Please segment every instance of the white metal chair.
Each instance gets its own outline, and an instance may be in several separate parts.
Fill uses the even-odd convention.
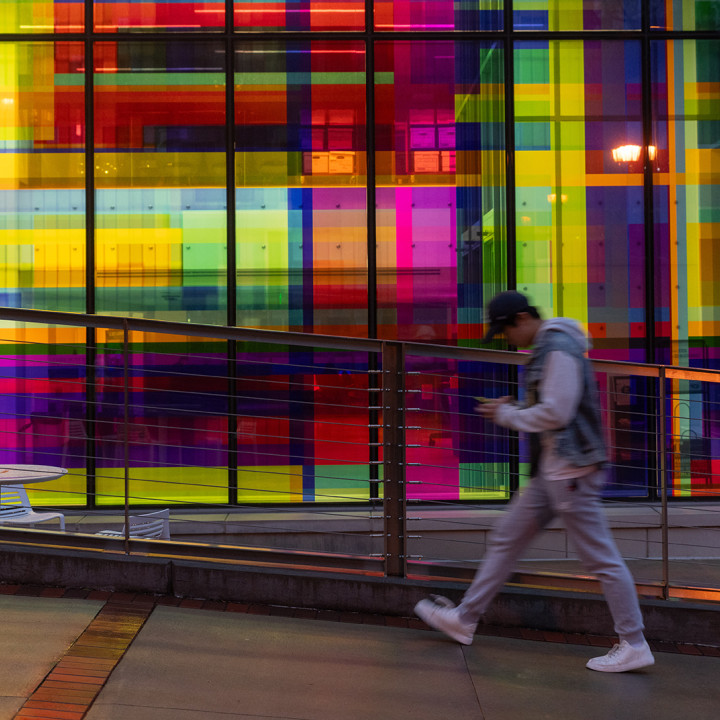
[[[129,536],[135,538],[166,539],[170,539],[169,516],[169,508],[140,515],[129,515]],[[95,534],[99,535],[114,537],[125,537],[125,528],[119,531],[115,530],[104,530]]]
[[[0,485],[0,524],[34,525],[43,521],[55,519],[59,520],[61,530],[65,531],[65,519],[62,513],[53,511],[43,512],[38,512],[32,509],[25,487],[21,484],[6,485]]]

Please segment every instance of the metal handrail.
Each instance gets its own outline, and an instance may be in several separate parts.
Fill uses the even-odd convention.
[[[408,573],[406,512],[407,488],[405,401],[406,355],[456,360],[486,361],[516,366],[524,365],[528,356],[524,353],[397,341],[336,336],[134,318],[14,308],[0,308],[0,319],[11,322],[77,326],[88,328],[122,330],[124,412],[123,421],[125,552],[130,553],[131,543],[127,532],[129,511],[129,413],[130,333],[137,332],[190,336],[241,342],[253,342],[374,353],[382,358],[381,385],[377,388],[382,410],[383,460],[384,575],[402,577]],[[629,374],[658,380],[659,405],[655,446],[657,481],[660,491],[662,538],[662,597],[670,596],[668,533],[668,473],[666,451],[668,444],[668,430],[665,409],[667,380],[687,380],[720,383],[720,372],[695,368],[592,359],[594,369],[610,374]]]
[[[152,319],[17,308],[0,307],[0,320],[123,330],[192,336],[216,339],[287,345],[309,346],[331,349],[346,349],[381,353],[384,345],[390,342],[401,344],[407,355],[444,358],[449,359],[502,362],[519,367],[527,362],[527,353],[488,349],[460,347],[437,344],[362,338],[308,333],[171,321]],[[669,380],[692,380],[720,383],[720,371],[699,368],[601,359],[592,359],[593,366],[605,372],[627,373],[656,379],[663,376]]]

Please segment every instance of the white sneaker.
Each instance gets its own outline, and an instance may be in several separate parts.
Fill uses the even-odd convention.
[[[643,646],[638,648],[630,645],[625,639],[612,648],[606,655],[593,658],[587,662],[586,667],[593,670],[603,672],[623,672],[633,670],[652,665],[655,661],[647,642],[643,640]]]
[[[425,599],[417,603],[414,609],[415,613],[428,625],[433,628],[441,631],[455,640],[465,645],[471,645],[475,630],[475,624],[462,622],[459,617],[459,611],[450,600],[441,596],[433,596],[433,600]]]

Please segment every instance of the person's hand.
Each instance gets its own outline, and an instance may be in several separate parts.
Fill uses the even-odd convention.
[[[478,403],[473,410],[488,420],[494,421],[499,407],[504,404],[511,402],[514,399],[510,396],[504,396],[496,399],[491,399],[486,402]]]

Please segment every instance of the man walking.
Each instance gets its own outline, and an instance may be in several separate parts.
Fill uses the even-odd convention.
[[[517,559],[535,535],[555,517],[561,518],[586,570],[599,578],[620,641],[605,655],[591,659],[586,667],[601,672],[623,672],[652,665],[655,660],[643,634],[643,622],[633,579],[614,542],[599,499],[606,477],[602,468],[607,459],[593,370],[586,354],[590,342],[577,321],[566,318],[543,319],[523,294],[510,290],[493,297],[488,307],[490,325],[484,342],[502,332],[510,345],[534,348],[524,371],[525,400],[521,406],[508,396],[477,405],[476,412],[499,425],[530,434],[531,472],[530,484],[513,498],[507,511],[491,533],[488,551],[459,607],[439,596],[418,602],[414,612],[430,626],[469,646],[472,642],[477,622],[513,571]]]

